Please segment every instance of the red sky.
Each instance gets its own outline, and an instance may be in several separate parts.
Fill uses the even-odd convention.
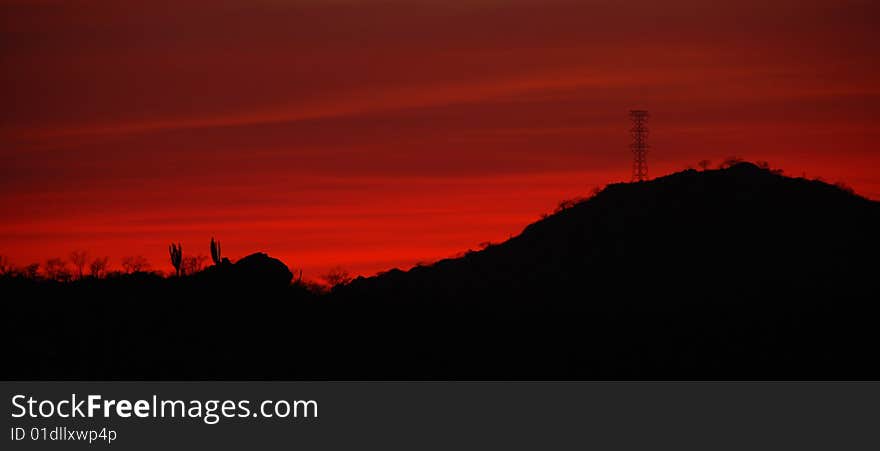
[[[595,186],[629,179],[630,163],[627,109],[644,108],[652,111],[649,163],[651,175],[661,175],[707,159],[717,162],[729,156],[768,161],[792,174],[846,182],[866,197],[880,198],[878,114],[880,110],[878,3],[874,1],[696,1],[413,0],[403,1],[339,0],[53,1],[0,0],[0,70],[1,253],[20,265],[82,249],[109,257],[116,268],[124,255],[144,254],[157,269],[168,270],[167,243],[181,240],[185,253],[207,254],[211,235],[221,239],[226,254],[234,259],[263,250],[314,278],[335,264],[362,275],[444,257],[513,235],[564,199],[587,193]]]

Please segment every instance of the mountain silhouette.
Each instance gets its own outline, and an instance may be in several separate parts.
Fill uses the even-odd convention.
[[[29,294],[5,303],[9,378],[159,379],[877,379],[880,370],[873,357],[878,344],[876,287],[880,204],[824,182],[790,177],[746,162],[717,170],[688,170],[646,182],[613,184],[583,202],[573,203],[531,225],[506,242],[406,271],[394,270],[334,287],[330,294],[318,295],[298,283],[290,284],[291,274],[284,264],[261,253],[217,266],[191,277],[167,278],[145,275],[59,284],[12,278],[3,280],[3,291]]]
[[[647,182],[614,184],[592,197],[526,227],[522,234],[503,243],[406,272],[395,270],[373,278],[359,278],[338,293],[339,297],[452,302],[481,302],[489,298],[502,304],[515,300],[565,306],[634,305],[676,304],[676,299],[696,297],[757,299],[776,289],[813,298],[822,281],[835,281],[828,294],[858,293],[869,280],[858,277],[876,270],[880,204],[824,182],[789,178],[744,161],[726,169],[700,172],[689,170]],[[743,290],[763,290],[748,296]]]

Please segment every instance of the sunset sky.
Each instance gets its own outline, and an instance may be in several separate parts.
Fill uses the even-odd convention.
[[[630,179],[628,109],[651,110],[649,168],[654,177],[709,159],[716,163],[729,156],[765,160],[789,173],[846,182],[861,194],[879,200],[880,84],[880,2],[837,0],[640,1],[470,0],[274,0],[106,1],[0,0],[0,71],[1,254],[20,265],[68,255],[75,248],[110,257],[115,269],[124,255],[145,255],[157,270],[169,270],[167,243],[181,241],[186,253],[208,254],[209,239],[216,235],[232,260],[263,250],[313,278],[337,264],[361,275],[441,258],[514,235],[565,198],[588,194],[594,187]]]

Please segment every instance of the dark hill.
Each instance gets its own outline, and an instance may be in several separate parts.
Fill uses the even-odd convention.
[[[373,278],[359,278],[323,297],[312,294],[299,284],[288,285],[290,273],[284,265],[261,254],[234,264],[224,264],[192,277],[164,279],[152,275],[61,283],[2,278],[7,378],[164,379],[879,379],[880,369],[874,356],[879,343],[877,294],[880,205],[827,183],[787,177],[745,163],[721,170],[683,172],[643,183],[610,185],[595,196],[530,225],[518,237],[483,250],[408,271],[393,270]]]
[[[823,182],[787,177],[746,162],[725,169],[700,172],[690,170],[642,183],[612,185],[591,198],[526,227],[521,235],[487,249],[405,272],[396,270],[371,278],[361,278],[335,291],[333,302],[370,310],[385,304],[390,311],[406,312],[390,330],[406,329],[408,338],[441,355],[446,365],[435,374],[460,377],[529,378],[723,378],[835,378],[852,379],[880,377],[876,363],[865,359],[880,342],[876,326],[880,204]],[[400,321],[418,324],[401,326]]]
[[[860,294],[870,283],[869,274],[876,274],[880,224],[880,203],[867,200],[840,188],[820,182],[786,177],[748,163],[741,163],[727,169],[701,172],[690,170],[643,183],[611,185],[597,195],[526,227],[522,234],[502,244],[406,272],[394,271],[369,279],[360,278],[336,294],[342,299],[452,302],[539,303],[567,309],[621,308],[636,305],[653,308],[674,305],[683,300],[705,302],[770,300],[767,291],[780,291],[774,302],[812,299],[820,292],[828,296],[822,303],[847,294]]]
[[[288,267],[281,261],[271,257],[263,252],[251,254],[242,258],[233,264],[227,260],[218,265],[211,266],[196,276],[201,282],[216,285],[225,285],[233,288],[240,287],[249,287],[253,289],[265,289],[282,288],[288,286],[291,282],[293,275]]]

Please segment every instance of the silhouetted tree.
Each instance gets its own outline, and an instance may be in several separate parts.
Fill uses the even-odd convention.
[[[559,203],[554,213],[558,213],[573,207],[578,204],[583,202],[588,199],[579,196],[574,198],[564,200]]]
[[[32,280],[36,280],[40,278],[39,272],[40,270],[40,263],[32,263],[27,265],[21,269],[21,274],[25,277]]]
[[[329,286],[334,287],[338,285],[345,285],[351,282],[352,278],[348,272],[344,268],[337,266],[332,268],[325,274],[321,276],[321,279],[325,281]]]
[[[0,276],[10,275],[14,272],[14,267],[10,264],[8,259],[5,255],[0,255]]]
[[[215,265],[219,265],[222,263],[221,252],[221,248],[219,240],[215,240],[212,236],[210,246],[211,257]]]
[[[698,166],[702,171],[706,171],[710,166],[712,161],[705,159],[698,162]]]
[[[88,253],[85,251],[79,251],[75,250],[70,253],[70,260],[76,270],[76,274],[78,279],[82,279],[84,275],[84,271],[86,266],[88,262]]]
[[[138,255],[136,256],[127,256],[122,259],[121,264],[125,273],[130,274],[142,272],[149,271],[150,265],[146,258],[142,256]]]
[[[182,252],[182,245],[179,243],[175,244],[171,243],[169,247],[169,253],[171,262],[173,267],[175,268],[176,276],[180,277],[182,273],[182,265],[183,261]]]
[[[70,280],[72,276],[66,261],[60,258],[51,258],[46,261],[45,268],[46,277],[51,280],[55,280],[61,282],[65,282]]]
[[[719,166],[720,170],[721,169],[729,168],[745,161],[742,158],[734,156],[731,157],[729,157],[722,162]]]
[[[96,258],[90,263],[89,267],[90,275],[96,278],[104,278],[106,275],[109,259],[109,257],[105,257],[101,258],[100,257]]]
[[[181,273],[185,275],[190,275],[195,274],[201,271],[205,266],[205,262],[207,261],[207,257],[203,255],[198,255],[196,256],[187,256],[183,258]]]

